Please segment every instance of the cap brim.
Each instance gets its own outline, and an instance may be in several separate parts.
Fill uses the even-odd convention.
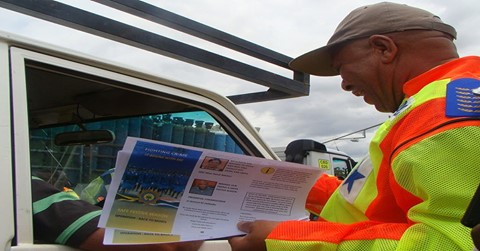
[[[292,60],[289,64],[290,68],[293,70],[320,76],[335,76],[339,74],[332,66],[330,50],[333,45],[328,45],[306,53]]]

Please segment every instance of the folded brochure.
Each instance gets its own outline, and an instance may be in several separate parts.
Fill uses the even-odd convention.
[[[322,171],[318,168],[292,163],[181,145],[132,137],[128,137],[122,150],[118,152],[114,174],[108,192],[98,226],[106,229],[104,244],[119,244],[152,243],[215,239],[245,234],[237,229],[236,224],[240,221],[266,220],[279,221],[304,219],[307,215],[304,208],[307,194]]]

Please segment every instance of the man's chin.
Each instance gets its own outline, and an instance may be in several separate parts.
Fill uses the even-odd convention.
[[[381,105],[370,103],[367,102],[367,104],[374,106],[377,111],[384,113],[391,112],[383,106]]]
[[[374,106],[376,110],[380,112],[386,112],[384,113],[392,112],[387,109],[387,108],[380,104],[376,104],[372,101],[368,99],[364,96],[363,98],[365,103],[368,103],[366,104]]]
[[[388,109],[387,108],[382,106],[374,105],[376,110],[383,113],[393,113],[396,111],[394,110],[392,111]]]

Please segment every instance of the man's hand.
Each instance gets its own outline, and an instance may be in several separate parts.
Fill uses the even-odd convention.
[[[228,240],[232,248],[232,251],[261,251],[266,250],[265,240],[270,233],[279,223],[279,222],[259,220],[252,222],[239,222],[237,226],[239,230],[247,233],[247,235],[240,237],[234,237]]]
[[[180,242],[176,243],[154,244],[132,245],[104,245],[103,240],[105,232],[105,229],[99,228],[84,241],[79,247],[79,248],[83,250],[94,251],[197,251],[203,243],[203,241]]]

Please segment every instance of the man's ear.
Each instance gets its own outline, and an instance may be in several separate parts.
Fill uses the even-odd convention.
[[[396,56],[398,51],[398,47],[395,43],[390,37],[382,35],[373,35],[369,37],[369,43],[373,50],[374,49],[375,53],[379,55],[383,63],[390,63],[394,60]]]

